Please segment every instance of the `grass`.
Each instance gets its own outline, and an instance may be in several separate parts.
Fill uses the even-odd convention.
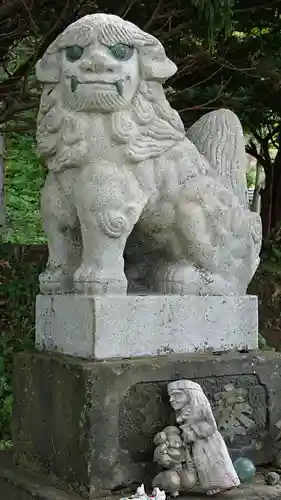
[[[38,275],[42,266],[24,262],[9,254],[4,245],[0,247],[1,252],[0,269],[1,294],[0,307],[0,329],[1,333],[0,340],[0,449],[6,449],[12,446],[12,433],[11,429],[13,396],[12,395],[12,381],[13,363],[15,355],[21,351],[34,350],[35,318],[35,301],[36,295],[39,291],[38,282]]]
[[[35,300],[38,290],[38,275],[41,270],[38,265],[24,263],[9,254],[7,249],[2,244],[0,259],[0,280],[1,288],[0,313],[0,449],[5,449],[12,446],[11,420],[13,399],[12,392],[12,376],[13,360],[17,352],[34,348],[34,320]],[[46,174],[45,169],[39,162],[36,156],[36,146],[34,134],[10,134],[6,139],[5,172],[5,197],[6,231],[2,242],[16,244],[36,244],[45,243],[46,239],[41,226],[40,207],[40,193]]]
[[[5,176],[5,195],[6,231],[3,240],[5,243],[36,244],[45,243],[46,239],[41,226],[40,207],[40,192],[44,182],[46,173],[45,168],[41,165],[36,156],[36,146],[34,134],[11,134],[6,139]]]

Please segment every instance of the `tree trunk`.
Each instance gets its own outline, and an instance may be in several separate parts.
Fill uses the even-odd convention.
[[[273,164],[271,158],[270,158],[268,142],[267,140],[263,140],[261,144],[261,156],[263,159],[262,165],[263,165],[265,173],[265,184],[264,189],[262,189],[260,193],[261,197],[261,214],[263,234],[263,240],[266,240],[270,235],[271,229],[272,207],[272,200],[273,178]]]
[[[279,148],[277,154],[275,158],[273,169],[273,176],[272,197],[272,203],[271,226],[271,231],[277,229],[281,222],[281,142],[279,142]]]

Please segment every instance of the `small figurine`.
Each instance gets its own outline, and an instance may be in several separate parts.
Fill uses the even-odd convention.
[[[268,485],[273,486],[277,485],[280,481],[280,475],[277,473],[273,471],[271,471],[265,474],[265,483]]]
[[[164,490],[161,490],[157,487],[155,487],[152,492],[152,496],[148,498],[155,500],[166,500],[166,495]]]
[[[190,380],[179,380],[168,384],[168,391],[171,406],[176,412],[176,420],[179,425],[182,432],[183,446],[192,446],[192,459],[196,470],[201,488],[209,495],[213,495],[233,489],[239,485],[240,481],[233,465],[224,441],[217,428],[210,404],[200,385]]]
[[[156,447],[154,454],[154,461],[166,469],[158,474],[153,481],[153,486],[159,486],[166,490],[173,497],[179,496],[179,491],[187,491],[193,488],[197,481],[197,475],[189,450],[187,446],[184,447],[180,434],[180,430],[174,426],[168,426],[163,431],[158,433],[154,438],[154,443]]]
[[[145,491],[144,484],[140,484],[142,485],[138,487],[135,496],[134,494],[131,498],[141,499],[146,500],[147,496]]]
[[[122,500],[166,500],[166,495],[164,490],[161,490],[157,487],[154,488],[151,496],[147,495],[145,491],[144,484],[141,484],[137,489],[135,494],[132,495],[128,497],[123,497],[119,499]]]

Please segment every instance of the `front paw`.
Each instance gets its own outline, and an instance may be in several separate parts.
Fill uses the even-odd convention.
[[[127,280],[124,273],[116,273],[98,270],[89,266],[81,265],[74,274],[74,290],[76,293],[88,295],[121,294],[127,294]]]
[[[60,294],[71,293],[73,290],[73,277],[70,275],[63,272],[62,268],[58,268],[54,269],[46,269],[39,277],[40,292],[43,294]]]

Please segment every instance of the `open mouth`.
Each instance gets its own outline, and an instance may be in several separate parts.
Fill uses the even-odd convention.
[[[92,81],[80,82],[75,76],[71,76],[71,92],[75,92],[79,84],[80,85],[89,84],[94,85],[98,87],[105,87],[112,86],[116,88],[117,92],[120,96],[123,96],[123,81],[119,80],[115,82],[99,81]]]

